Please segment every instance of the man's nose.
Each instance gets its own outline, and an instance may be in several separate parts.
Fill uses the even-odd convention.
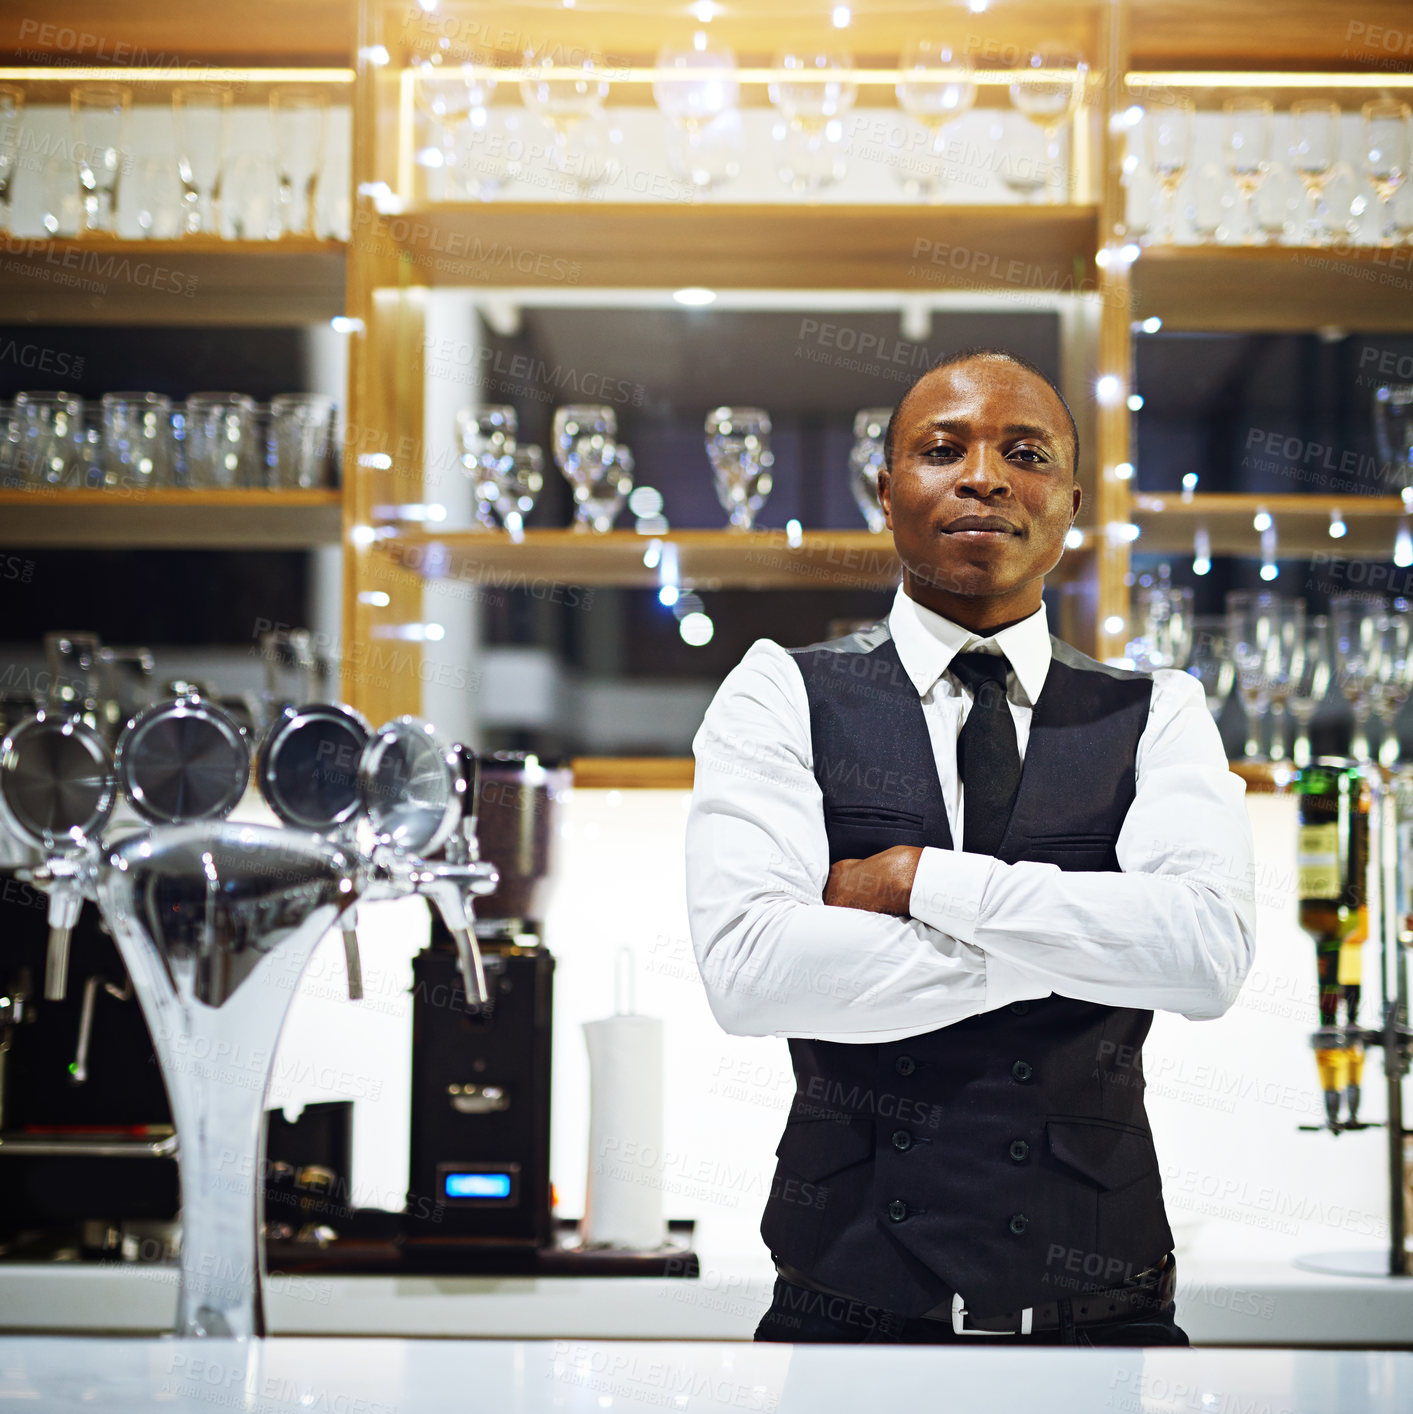
[[[964,458],[958,465],[958,486],[970,488],[979,495],[987,495],[1010,489],[1010,466],[998,448],[983,443],[970,446]]]

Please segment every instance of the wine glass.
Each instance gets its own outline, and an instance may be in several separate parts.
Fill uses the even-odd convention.
[[[1338,155],[1340,114],[1339,104],[1329,100],[1313,98],[1293,101],[1290,111],[1291,131],[1289,151],[1292,166],[1303,185],[1309,209],[1306,231],[1308,240],[1313,244],[1322,244],[1325,237],[1318,215],[1324,189]]]
[[[854,441],[849,455],[850,483],[854,498],[871,532],[877,534],[886,529],[886,519],[878,495],[878,474],[885,466],[884,441],[887,426],[892,414],[891,407],[864,408],[856,414],[853,427]]]
[[[524,131],[526,114],[502,108],[472,108],[462,129],[462,140],[455,145],[452,154],[453,169],[448,174],[448,194],[491,201],[520,174],[528,148]]]
[[[18,159],[25,104],[25,90],[18,85],[0,84],[0,235],[8,235],[10,231],[10,216],[13,182]]]
[[[1383,733],[1377,759],[1384,765],[1393,765],[1399,753],[1399,745],[1394,723],[1413,686],[1413,643],[1410,643],[1410,631],[1413,627],[1408,601],[1401,598],[1395,601],[1390,612],[1378,618],[1376,631],[1379,635],[1378,673],[1374,688],[1375,711],[1381,721]]]
[[[487,107],[495,87],[494,77],[487,74],[488,56],[467,50],[456,63],[449,48],[439,48],[418,58],[410,65],[414,78],[414,97],[417,108],[432,129],[434,143],[418,152],[419,165],[444,173],[448,188],[443,195],[453,198],[462,194],[455,188],[453,175],[461,165],[458,134],[478,114],[484,125]]]
[[[572,489],[575,502],[574,530],[608,532],[632,487],[632,455],[618,442],[616,416],[612,408],[606,405],[568,404],[556,409],[553,426],[555,460]]]
[[[75,86],[70,93],[71,123],[80,188],[80,236],[116,234],[116,213],[120,175],[125,164],[131,100],[131,90],[113,83]]]
[[[1022,67],[1028,71],[1027,78],[1012,83],[1010,89],[1011,102],[1015,109],[1041,128],[1045,137],[1047,200],[1059,204],[1066,199],[1068,181],[1067,166],[1063,167],[1058,137],[1060,130],[1073,115],[1081,102],[1087,76],[1087,65],[1083,57],[1067,49],[1050,45],[1040,45],[1026,55]]]
[[[1413,384],[1380,385],[1374,392],[1374,426],[1381,461],[1391,476],[1396,472],[1403,484],[1401,490],[1407,491],[1413,484]]]
[[[666,44],[658,52],[653,89],[654,99],[659,109],[675,126],[688,131],[700,130],[725,113],[735,109],[739,100],[739,83],[736,77],[736,55],[729,45],[703,31],[694,33],[691,47]]]
[[[1380,245],[1388,246],[1397,243],[1391,208],[1392,199],[1407,175],[1410,158],[1410,109],[1408,103],[1395,99],[1375,99],[1365,103],[1362,108],[1363,130],[1363,160],[1365,169],[1375,188],[1381,207]]]
[[[998,168],[998,175],[1003,185],[1026,203],[1034,201],[1046,191],[1050,178],[1050,165],[1046,155],[1046,139],[1043,131],[1023,115],[1002,113],[992,127],[991,137],[1002,154]]]
[[[900,78],[895,87],[900,107],[927,129],[929,136],[927,156],[932,159],[899,170],[906,190],[927,199],[939,199],[946,181],[944,127],[973,108],[977,90],[970,63],[965,56],[958,56],[951,45],[928,38],[909,43],[899,60]],[[935,72],[940,69],[956,70],[957,77],[943,77]]]
[[[1148,672],[1161,668],[1185,669],[1192,652],[1194,631],[1193,620],[1193,592],[1190,587],[1160,584],[1136,590],[1133,597],[1132,618],[1139,631],[1126,646],[1125,655],[1132,659],[1136,670]]]
[[[512,465],[509,476],[502,482],[501,494],[496,503],[495,512],[506,529],[515,537],[523,530],[524,520],[533,508],[543,487],[543,451],[537,444],[517,444],[512,455]]]
[[[275,89],[269,99],[278,173],[282,232],[292,236],[312,236],[316,234],[317,196],[327,137],[329,101],[325,90],[312,88]]]
[[[1145,109],[1143,122],[1148,165],[1160,185],[1162,217],[1156,239],[1159,244],[1170,245],[1174,243],[1176,221],[1175,208],[1177,191],[1188,168],[1191,156],[1195,108],[1193,100],[1183,95],[1171,95],[1156,103],[1150,103]]]
[[[526,106],[550,126],[553,134],[556,162],[561,171],[567,170],[571,151],[570,138],[576,128],[587,120],[599,116],[610,91],[610,83],[604,72],[604,63],[593,54],[581,54],[573,66],[575,74],[563,77],[558,71],[568,66],[559,62],[565,57],[562,46],[551,42],[525,52],[521,94]]]
[[[1268,168],[1272,111],[1271,100],[1258,95],[1236,95],[1224,101],[1225,126],[1223,151],[1226,168],[1235,182],[1246,207],[1246,231],[1242,239],[1242,244],[1257,244],[1260,223],[1255,201],[1256,192]]]
[[[172,100],[178,158],[177,164],[183,192],[185,234],[219,234],[222,178],[231,101],[230,92],[210,85],[183,86],[174,89]]]
[[[675,125],[669,139],[669,164],[674,174],[700,192],[719,187],[739,176],[745,147],[745,129],[739,110],[729,109],[709,122],[689,129]]]
[[[1379,625],[1384,603],[1380,597],[1350,593],[1331,596],[1330,613],[1339,687],[1354,713],[1354,728],[1350,750],[1351,756],[1360,761],[1369,759],[1367,725],[1373,709],[1375,687],[1379,679],[1383,643]]]
[[[771,421],[768,412],[761,408],[720,406],[710,411],[705,419],[706,451],[713,470],[716,490],[721,506],[729,512],[729,524],[732,529],[750,530],[772,487],[771,469],[774,459],[770,445]]]
[[[777,177],[796,194],[813,194],[842,179],[846,170],[844,133],[841,117],[853,104],[857,95],[851,56],[840,51],[806,50],[780,53],[775,60],[776,75],[768,85],[769,99],[785,120],[774,129]]]
[[[1291,678],[1297,677],[1305,638],[1304,602],[1266,591],[1230,591],[1226,597],[1228,640],[1237,675],[1237,685],[1247,717],[1246,756],[1260,760],[1261,722],[1268,708],[1275,702],[1279,718],[1289,697]],[[1284,753],[1282,733],[1277,725],[1269,759],[1279,759]]]
[[[1208,708],[1214,719],[1219,717],[1235,683],[1235,664],[1228,648],[1227,621],[1223,615],[1194,616],[1192,643],[1186,671],[1202,684]]]
[[[513,470],[517,428],[517,415],[514,407],[507,405],[487,405],[479,408],[462,408],[456,417],[462,467],[473,481],[479,525],[496,529],[504,523],[497,510]]]
[[[1307,617],[1305,639],[1300,670],[1293,682],[1288,703],[1288,711],[1297,725],[1291,754],[1294,764],[1302,767],[1310,763],[1312,756],[1309,728],[1314,715],[1327,696],[1333,675],[1333,658],[1330,631],[1330,620],[1326,614]]]

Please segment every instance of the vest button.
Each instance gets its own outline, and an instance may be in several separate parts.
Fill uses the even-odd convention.
[[[891,1139],[894,1148],[900,1151],[906,1151],[913,1146],[913,1135],[905,1129],[900,1129],[893,1132]]]
[[[1010,1144],[1009,1151],[1010,1157],[1015,1161],[1020,1162],[1028,1156],[1029,1144],[1023,1139],[1016,1139]]]
[[[1012,1013],[1019,1015],[1024,1015],[1028,1013],[1030,1006],[1028,1001],[1022,1000],[1010,1004],[1009,1009]]]
[[[1031,1065],[1023,1060],[1018,1060],[1013,1063],[1011,1070],[1012,1077],[1019,1082],[1026,1082],[1031,1078],[1033,1071]]]
[[[903,1200],[893,1200],[888,1206],[887,1212],[891,1221],[899,1223],[905,1220],[908,1215],[908,1206]]]
[[[916,1063],[911,1057],[904,1055],[898,1057],[895,1061],[895,1069],[898,1074],[905,1076],[913,1074],[916,1068]]]
[[[1018,1235],[1024,1232],[1028,1224],[1029,1220],[1027,1216],[1021,1212],[1012,1216],[1009,1221],[1009,1227],[1011,1232]]]

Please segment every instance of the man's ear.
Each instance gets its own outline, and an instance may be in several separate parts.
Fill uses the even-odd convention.
[[[885,515],[885,521],[888,528],[892,529],[891,510],[891,474],[886,468],[879,470],[877,477],[877,486],[880,503]]]

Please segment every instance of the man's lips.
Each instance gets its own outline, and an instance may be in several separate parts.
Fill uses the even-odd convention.
[[[990,538],[1002,538],[1020,533],[1018,528],[1008,521],[1000,517],[965,516],[959,518],[943,528],[943,533],[969,540],[982,540]]]

